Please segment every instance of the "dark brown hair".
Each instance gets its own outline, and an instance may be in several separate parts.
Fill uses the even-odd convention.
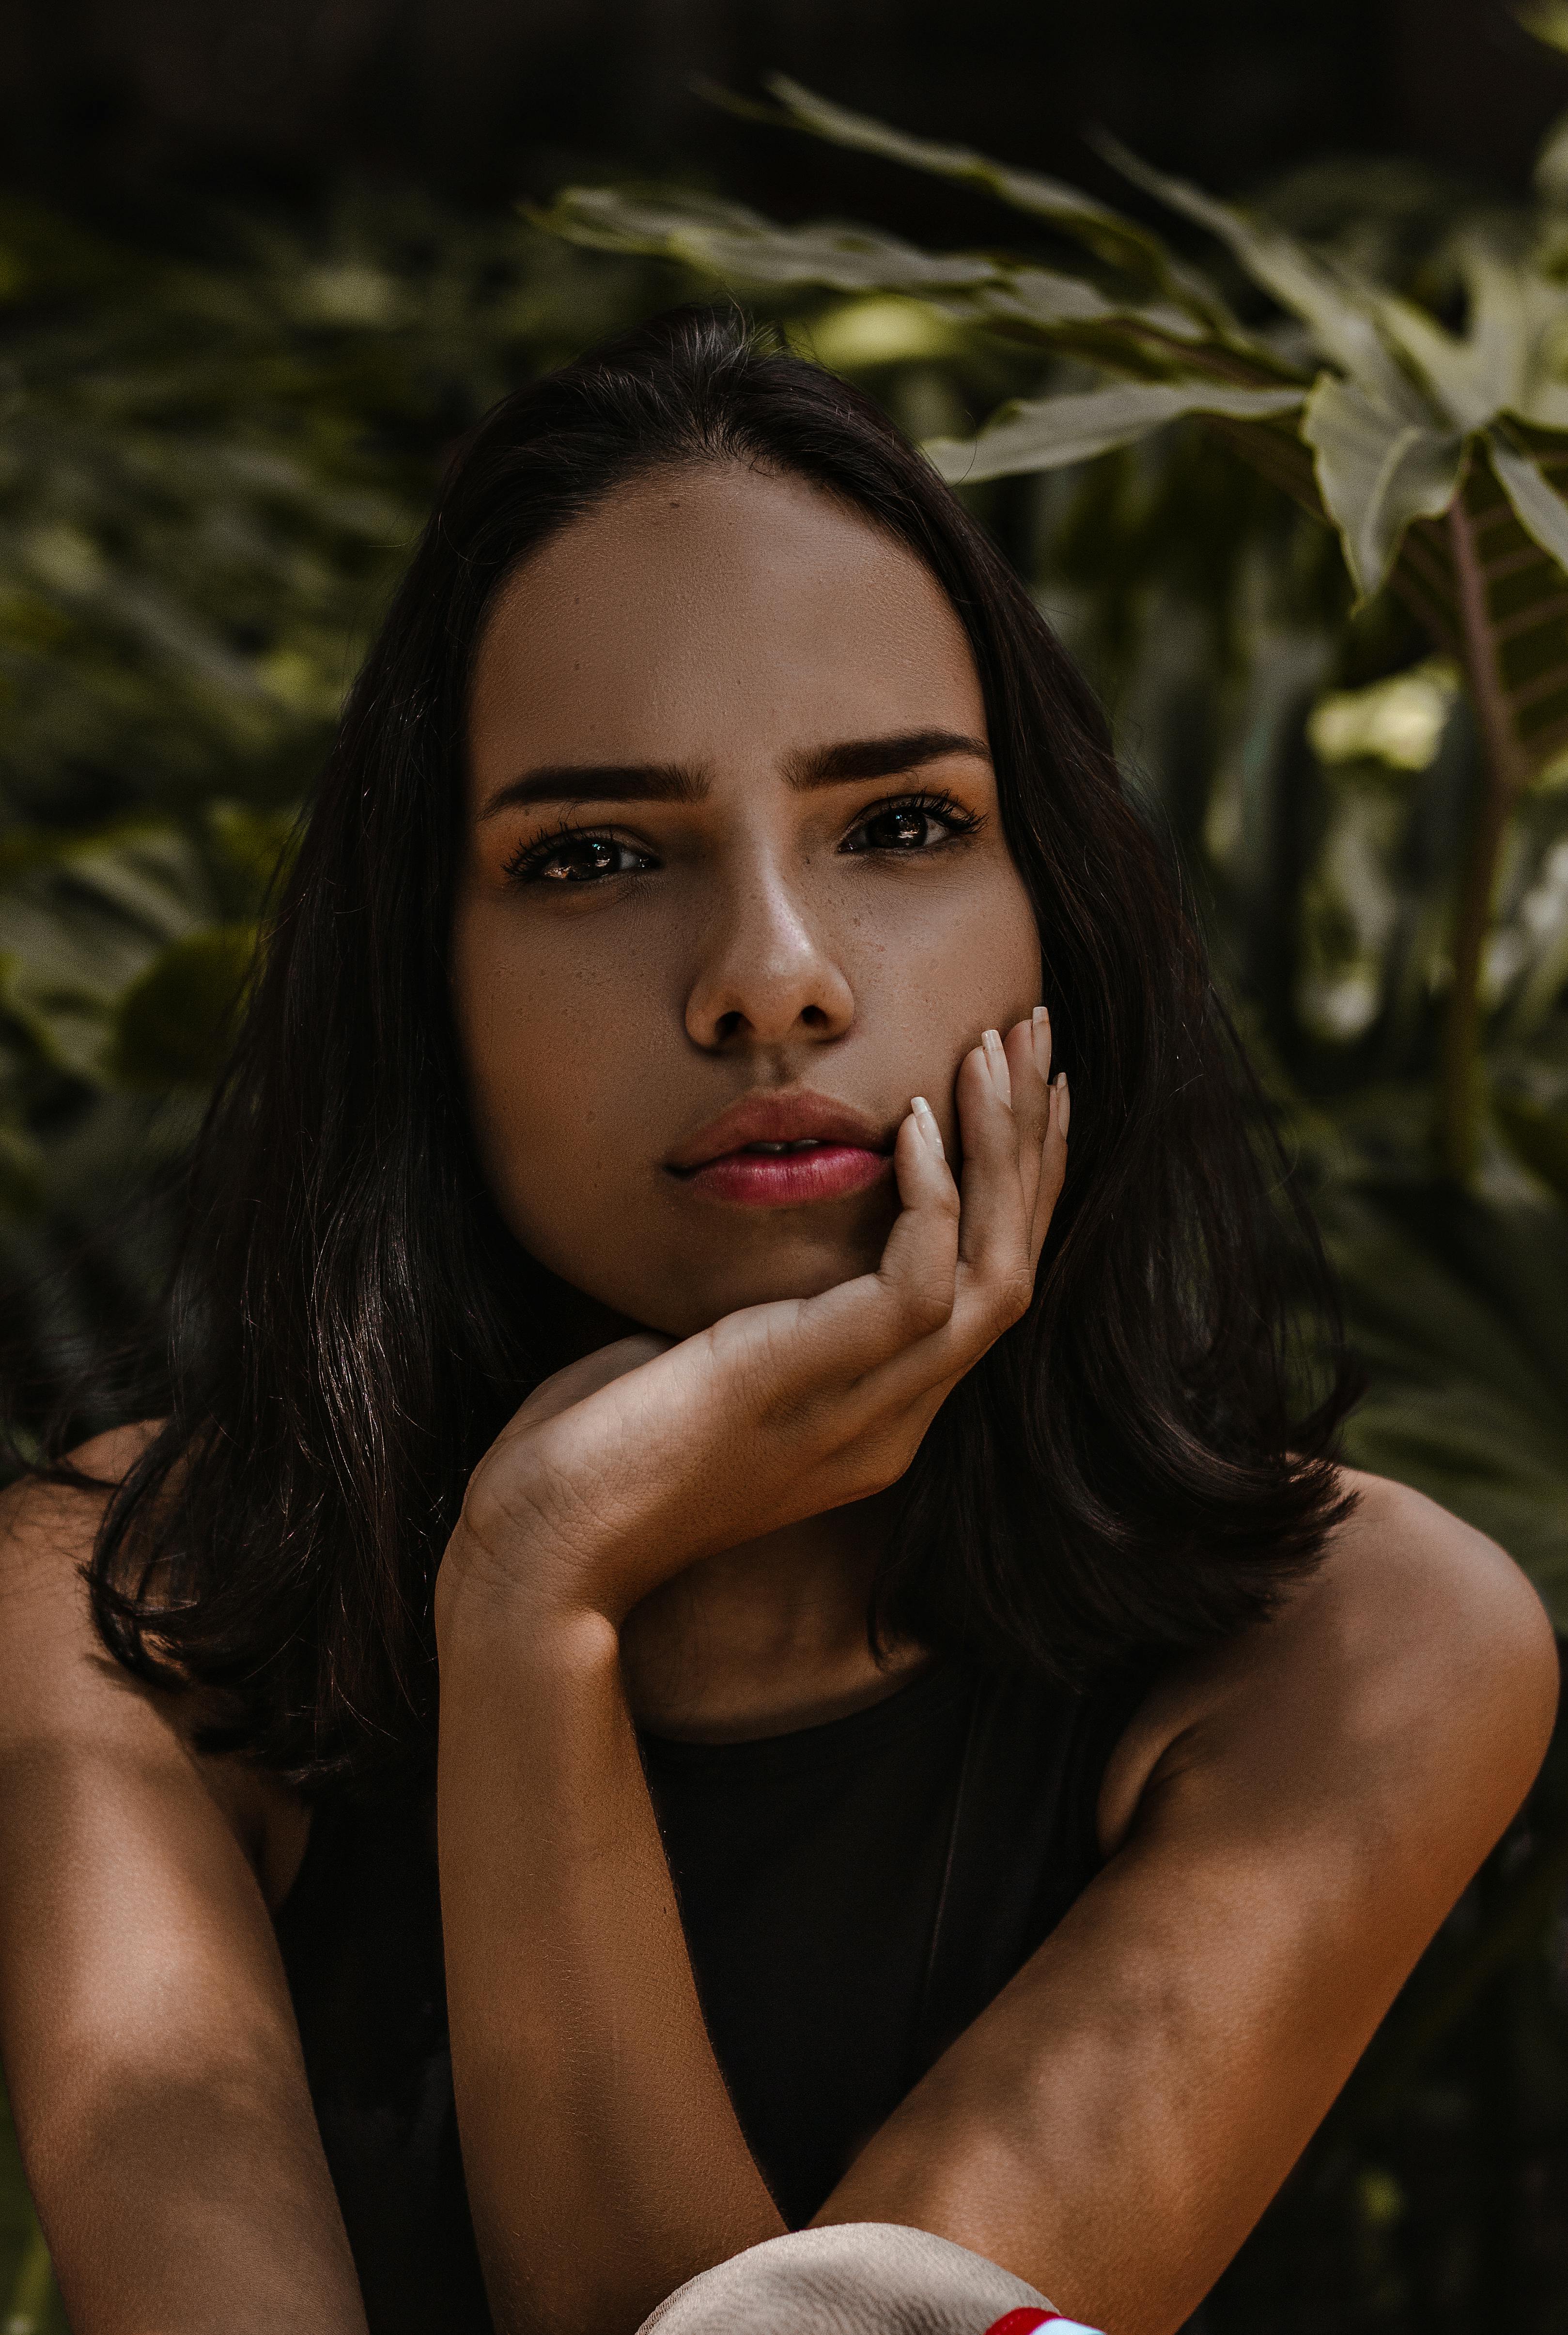
[[[435,1729],[432,1580],[472,1467],[523,1394],[560,1362],[548,1279],[505,1235],[476,1164],[448,998],[447,948],[469,671],[496,589],[520,560],[624,482],[660,465],[740,460],[803,478],[867,516],[924,561],[964,623],[988,707],[1005,831],[1039,920],[1048,1000],[1074,1095],[1071,1163],[1030,1313],[949,1397],[909,1474],[876,1607],[883,1624],[1066,1681],[1220,1639],[1261,1613],[1317,1553],[1340,1506],[1328,1448],[1349,1397],[1327,1272],[1156,841],[1121,785],[1101,710],[1004,559],[930,467],[864,395],[717,311],[678,310],[503,400],[464,443],[362,674],[280,892],[253,993],[194,1157],[166,1362],[167,1420],[111,1504],[90,1569],[94,1607],[106,1644],[134,1672],[215,1689],[223,1742],[307,1787],[422,1769]],[[1328,1364],[1314,1401],[1292,1358],[1304,1323]]]

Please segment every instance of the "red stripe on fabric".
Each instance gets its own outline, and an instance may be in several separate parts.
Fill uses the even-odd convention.
[[[1034,2335],[1034,2331],[1061,2320],[1061,2314],[1050,2310],[1021,2307],[1009,2311],[982,2331],[982,2335]]]

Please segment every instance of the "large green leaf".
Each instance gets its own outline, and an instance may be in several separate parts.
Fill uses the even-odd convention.
[[[908,291],[981,286],[996,276],[996,263],[981,256],[927,254],[895,237],[863,228],[822,225],[783,230],[742,206],[700,195],[628,192],[615,189],[568,188],[538,217],[540,224],[573,241],[598,248],[658,254],[742,283],[763,285],[821,284],[842,291]]]
[[[873,230],[825,224],[784,228],[740,206],[698,193],[570,188],[535,216],[539,224],[571,242],[596,249],[657,256],[749,287],[819,285],[844,292],[919,295],[949,319],[1064,348],[1145,373],[1177,365],[1206,367],[1229,379],[1274,380],[1286,372],[1266,350],[1244,351],[1236,334],[1221,345],[1204,325],[1167,301],[1118,297],[1087,277],[989,253],[933,254]]]
[[[1202,414],[1244,420],[1283,413],[1301,402],[1300,390],[1232,389],[1213,383],[1183,382],[1172,383],[1121,383],[1086,392],[1011,403],[998,412],[973,441],[942,440],[931,442],[925,450],[945,479],[956,483],[973,483],[1012,474],[1066,467],[1133,441],[1184,415]]]
[[[1544,538],[1562,536],[1560,486],[1568,485],[1568,436],[1557,433],[1492,431],[1476,444],[1462,489],[1444,521],[1418,520],[1408,528],[1390,580],[1441,642],[1460,655],[1466,650],[1463,600],[1466,580],[1456,567],[1457,554],[1465,565],[1482,623],[1468,648],[1486,667],[1515,783],[1525,783],[1546,766],[1568,739],[1568,574]]]
[[[786,76],[774,76],[769,84],[789,122],[828,140],[973,186],[1084,244],[1096,257],[1172,300],[1171,330],[1188,334],[1194,325],[1223,333],[1233,320],[1216,287],[1176,260],[1158,236],[1064,182],[1002,164],[968,149],[915,138],[826,101]]]
[[[1515,254],[1506,257],[1477,236],[1459,240],[1455,254],[1467,298],[1468,329],[1463,336],[1448,332],[1437,319],[1406,297],[1379,293],[1375,309],[1386,335],[1403,352],[1452,424],[1464,431],[1481,428],[1505,411],[1525,412],[1530,392],[1532,342],[1547,323],[1527,294],[1528,275]]]
[[[1222,239],[1253,279],[1308,327],[1323,355],[1396,412],[1409,408],[1413,419],[1424,418],[1418,400],[1385,343],[1377,323],[1377,304],[1370,288],[1341,266],[1332,266],[1271,222],[1253,218],[1186,182],[1153,169],[1114,139],[1103,136],[1099,142],[1108,159],[1130,179]]]
[[[1560,568],[1568,572],[1568,506],[1553,489],[1535,463],[1517,451],[1501,432],[1491,432],[1488,442],[1493,467],[1518,521],[1533,539],[1554,559]]]
[[[1360,601],[1380,590],[1410,524],[1417,518],[1440,517],[1454,498],[1465,456],[1464,434],[1437,431],[1389,408],[1353,381],[1324,372],[1306,401],[1302,434],[1314,451],[1318,483],[1323,505],[1338,528]]]

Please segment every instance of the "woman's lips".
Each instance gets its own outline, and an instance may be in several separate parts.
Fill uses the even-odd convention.
[[[687,1188],[705,1198],[746,1206],[789,1206],[841,1197],[863,1190],[891,1172],[892,1136],[856,1108],[808,1089],[757,1090],[735,1101],[682,1144],[664,1164]]]
[[[889,1156],[859,1145],[822,1141],[799,1148],[771,1152],[748,1148],[725,1153],[682,1175],[685,1187],[706,1198],[745,1206],[787,1206],[837,1198],[864,1190],[892,1170]]]

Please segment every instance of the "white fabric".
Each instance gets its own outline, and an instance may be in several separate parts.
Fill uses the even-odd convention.
[[[675,2291],[644,2321],[637,2335],[983,2335],[996,2320],[1022,2306],[1051,2311],[1047,2300],[1019,2278],[971,2251],[925,2232],[901,2225],[866,2223],[827,2226],[791,2233],[753,2247],[705,2272]],[[1093,2335],[1053,2316],[1040,2335]]]

